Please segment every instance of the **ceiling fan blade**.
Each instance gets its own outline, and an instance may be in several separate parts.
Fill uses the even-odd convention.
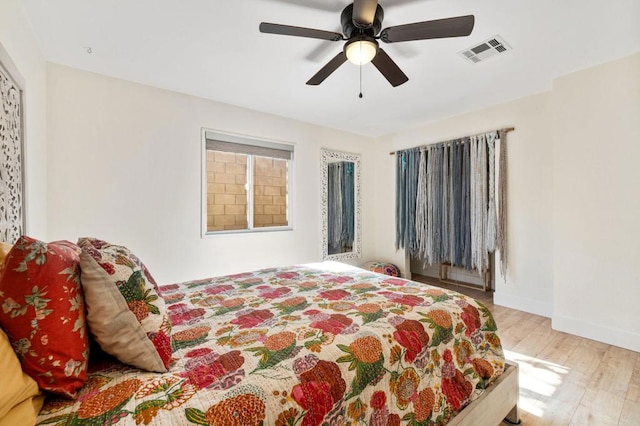
[[[466,15],[457,17],[428,21],[390,27],[383,30],[380,35],[381,40],[387,43],[440,38],[467,36],[472,32],[475,21],[474,15]]]
[[[259,27],[260,32],[265,33],[303,37],[333,41],[338,41],[343,39],[342,35],[340,33],[328,31],[293,26],[270,23],[262,22]]]
[[[318,85],[320,84],[339,67],[347,60],[345,53],[341,51],[311,78],[306,84],[309,85]]]
[[[354,0],[353,5],[353,21],[357,28],[367,28],[372,26],[375,16],[377,8],[378,2],[377,0]]]
[[[379,48],[377,53],[372,62],[376,68],[380,71],[393,87],[398,86],[408,81],[408,77],[404,73],[398,66],[386,53],[383,49]]]

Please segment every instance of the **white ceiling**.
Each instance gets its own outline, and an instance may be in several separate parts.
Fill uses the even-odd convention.
[[[342,49],[342,43],[259,33],[258,25],[264,21],[340,32],[340,13],[350,0],[22,0],[47,61],[81,69],[368,136],[379,136],[411,128],[446,117],[548,90],[556,77],[640,51],[640,0],[379,0],[385,11],[384,27],[469,14],[475,15],[475,28],[469,37],[381,44],[410,79],[403,85],[394,89],[370,63],[362,68],[364,98],[359,99],[359,68],[347,62],[319,86],[308,86],[304,83]],[[477,64],[467,63],[456,53],[498,34],[514,49]]]

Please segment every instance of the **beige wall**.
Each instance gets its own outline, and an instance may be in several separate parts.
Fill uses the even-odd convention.
[[[640,351],[640,315],[638,305],[640,298],[640,53],[630,57],[585,70],[556,80],[553,87],[554,175],[554,305],[553,328]]]
[[[394,250],[394,203],[382,203],[387,194],[394,194],[394,157],[388,156],[388,151],[431,143],[497,128],[514,126],[516,130],[508,134],[508,198],[509,266],[507,277],[497,277],[495,303],[553,318],[554,328],[634,350],[640,351],[640,326],[637,303],[640,298],[640,166],[640,53],[630,57],[568,75],[556,80],[551,91],[449,119],[380,139],[376,159],[376,205],[381,206],[375,222],[376,229],[385,230],[376,233],[376,249],[381,259],[404,265],[404,252]]]
[[[372,163],[369,140],[350,134],[190,96],[51,64],[48,71],[48,162],[49,238],[73,240],[81,236],[91,235],[127,245],[144,260],[161,284],[257,269],[262,267],[319,261],[321,257],[320,147],[363,154],[363,181],[372,180],[373,170],[365,165]],[[201,238],[202,144],[202,128],[295,144],[292,205],[294,230],[220,235]],[[375,210],[371,205],[373,186],[369,189],[363,187],[363,259],[373,258],[373,230],[369,230]]]
[[[394,158],[389,151],[513,125],[517,129],[509,135],[509,270],[507,276],[497,278],[495,299],[498,304],[553,317],[554,327],[625,347],[638,348],[637,322],[627,321],[634,315],[638,286],[638,168],[632,165],[637,157],[637,56],[558,79],[554,90],[373,141],[272,116],[53,65],[49,68],[49,234],[52,239],[94,235],[133,246],[164,283],[269,266],[320,260],[319,155],[320,146],[363,154],[363,260],[377,259],[403,265],[405,255],[394,250]],[[192,166],[200,162],[200,127],[296,142],[294,221],[296,231],[200,238],[200,170]]]
[[[30,30],[30,25],[23,11],[20,0],[1,0],[0,5],[0,61],[6,64],[10,60],[21,75],[24,85],[24,108],[25,126],[24,130],[26,174],[25,180],[27,184],[26,207],[27,231],[34,237],[46,239],[47,235],[47,206],[46,155],[47,151],[46,138],[46,127],[47,123],[46,108],[47,91],[46,84],[46,63],[33,34]]]

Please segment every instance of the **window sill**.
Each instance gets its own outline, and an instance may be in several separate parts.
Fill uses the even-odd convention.
[[[202,239],[207,238],[215,237],[221,235],[246,234],[255,234],[275,232],[292,231],[295,229],[290,226],[285,227],[269,227],[249,229],[235,230],[216,231],[206,232],[202,235]]]

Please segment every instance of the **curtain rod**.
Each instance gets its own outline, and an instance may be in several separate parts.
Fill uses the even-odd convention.
[[[515,127],[511,127],[507,128],[504,128],[496,130],[494,130],[494,131],[507,133],[515,130]],[[388,154],[390,155],[395,155],[397,151],[393,151]],[[476,136],[482,134],[489,133],[492,131],[488,131],[490,132],[479,133],[474,136]],[[430,145],[434,145],[440,143],[444,143],[442,142],[438,142],[433,144],[428,144]],[[409,149],[413,149],[411,148],[406,148]],[[468,137],[470,136],[465,136]],[[456,138],[459,139],[461,138]]]

